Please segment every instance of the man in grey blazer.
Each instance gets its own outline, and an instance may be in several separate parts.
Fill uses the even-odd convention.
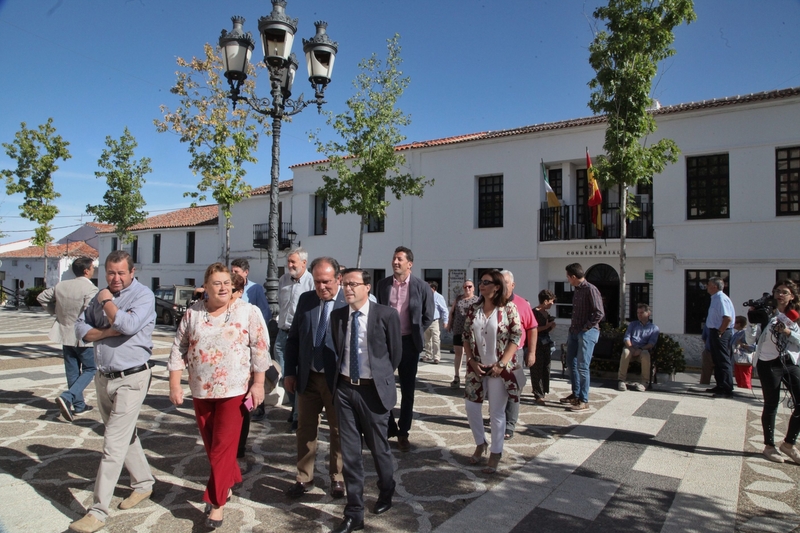
[[[40,293],[37,299],[56,319],[49,333],[50,340],[61,343],[68,389],[56,398],[62,417],[71,423],[74,419],[74,414],[79,414],[92,409],[84,402],[83,391],[93,379],[96,372],[93,347],[75,336],[75,322],[98,291],[91,279],[95,271],[94,259],[84,256],[74,260],[72,267],[75,279],[62,281]]]
[[[331,311],[347,306],[340,284],[339,264],[333,257],[321,257],[313,260],[309,270],[313,278],[314,290],[302,293],[298,299],[284,349],[284,387],[291,395],[296,393],[297,423],[297,481],[285,493],[294,499],[301,496],[314,487],[314,472],[320,415],[324,407],[330,430],[330,448],[329,473],[331,480],[331,495],[335,498],[343,497],[345,493],[342,471],[342,458],[337,415],[333,405],[333,391],[338,374],[335,349],[329,325]]]
[[[349,533],[363,528],[364,510],[363,492],[364,470],[362,455],[362,435],[372,455],[377,475],[379,494],[372,513],[380,514],[390,510],[395,487],[393,463],[387,437],[388,414],[397,401],[394,373],[402,358],[402,345],[399,316],[392,308],[370,302],[369,297],[371,277],[367,271],[359,269],[346,269],[343,274],[342,286],[348,306],[332,311],[330,325],[337,356],[336,367],[339,374],[334,387],[334,404],[338,415],[344,478],[347,491],[347,501],[342,522],[333,533]]]
[[[395,308],[399,314],[402,337],[402,360],[398,368],[398,373],[402,397],[399,422],[395,422],[394,413],[390,413],[388,437],[398,436],[398,447],[401,452],[410,452],[409,433],[413,416],[414,398],[419,357],[424,348],[424,332],[432,324],[435,310],[433,296],[428,283],[410,274],[413,263],[413,252],[405,246],[396,247],[392,262],[393,275],[377,282],[377,303]]]

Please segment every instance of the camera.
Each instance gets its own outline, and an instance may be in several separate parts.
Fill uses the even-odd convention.
[[[775,302],[771,295],[768,293],[763,293],[762,297],[756,300],[751,299],[743,303],[744,306],[753,309],[748,310],[747,316],[748,320],[751,324],[760,324],[762,330],[765,328],[774,310]]]
[[[770,311],[774,308],[774,301],[771,294],[764,292],[762,297],[756,300],[752,299],[745,302],[742,305],[746,307],[752,307],[758,310],[764,309]]]

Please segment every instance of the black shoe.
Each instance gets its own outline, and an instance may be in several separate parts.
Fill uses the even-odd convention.
[[[288,489],[285,494],[292,498],[298,498],[311,490],[314,486],[313,480],[309,482],[297,482]]]
[[[722,392],[722,389],[720,387],[716,386],[715,387],[706,389],[705,392],[714,394],[720,392]]]
[[[212,529],[216,529],[222,527],[223,523],[223,519],[215,520],[214,520],[207,516],[206,521],[206,526]]]
[[[378,499],[373,509],[373,513],[377,515],[384,513],[392,508],[392,502],[391,498],[387,500]]]
[[[292,421],[290,427],[289,432],[292,433],[296,433],[298,428],[298,422],[296,421]]]
[[[63,397],[60,396],[56,398],[56,402],[59,408],[61,414],[64,419],[70,422],[74,421],[74,417],[72,411],[72,407],[70,403],[66,401]]]
[[[262,421],[266,418],[266,411],[263,405],[259,405],[253,411],[250,416],[251,421],[257,422]]]
[[[353,518],[349,517],[345,517],[338,527],[333,530],[332,529],[332,533],[350,533],[359,530],[363,530],[364,526],[363,518],[359,523]]]
[[[715,398],[731,398],[734,396],[733,391],[724,391],[720,390],[716,392],[715,392],[713,396]]]
[[[345,486],[343,481],[332,481],[331,493],[331,497],[335,499],[341,498],[345,496]]]
[[[86,405],[83,409],[79,410],[75,409],[74,412],[75,415],[86,413],[94,409],[93,408],[91,405]]]
[[[290,423],[294,421],[294,417],[292,413],[290,413],[287,419],[287,423]]]

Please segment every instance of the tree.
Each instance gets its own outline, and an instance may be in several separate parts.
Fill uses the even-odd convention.
[[[68,150],[69,143],[60,136],[55,134],[55,129],[52,124],[53,119],[49,118],[46,124],[39,125],[37,130],[28,129],[25,123],[21,122],[21,129],[15,135],[14,142],[2,144],[9,158],[18,161],[16,170],[6,169],[2,170],[2,174],[6,179],[7,194],[23,193],[24,197],[23,204],[19,206],[23,218],[33,221],[39,224],[35,231],[32,243],[43,248],[45,285],[47,278],[47,244],[52,238],[50,234],[52,227],[50,223],[59,211],[54,202],[60,195],[54,188],[53,175],[59,168],[56,163],[59,159],[66,160],[72,158]]]
[[[149,158],[144,157],[137,161],[133,161],[134,149],[139,145],[126,127],[123,134],[118,141],[106,136],[106,149],[104,149],[98,162],[98,166],[106,171],[94,172],[97,178],[106,177],[108,189],[103,198],[106,203],[99,205],[87,205],[86,211],[100,221],[115,225],[115,231],[120,241],[126,243],[131,241],[133,237],[128,231],[130,227],[145,220],[148,214],[142,210],[146,203],[141,193],[141,189],[145,181],[144,176],[152,171]]]
[[[399,35],[395,34],[393,38],[387,40],[388,54],[384,64],[374,55],[359,62],[360,71],[353,83],[356,93],[346,101],[349,111],[336,115],[329,113],[327,122],[340,136],[341,140],[324,143],[316,137],[317,150],[326,155],[327,162],[317,168],[322,172],[333,171],[334,175],[323,174],[324,185],[316,191],[336,214],[351,213],[360,216],[357,268],[361,263],[364,228],[370,219],[383,220],[389,202],[384,199],[387,187],[398,201],[404,195],[421,197],[426,186],[433,184],[433,179],[426,180],[424,176],[414,176],[410,173],[400,174],[400,169],[405,166],[405,157],[394,148],[405,139],[398,129],[410,123],[410,117],[395,106],[410,81],[399,69],[402,62],[400,55]]]
[[[209,190],[225,218],[225,263],[230,264],[230,230],[233,226],[231,212],[233,205],[249,197],[251,188],[244,180],[246,173],[243,164],[258,162],[253,154],[257,148],[259,137],[266,129],[266,118],[241,106],[229,113],[229,103],[221,59],[215,55],[211,45],[205,44],[203,59],[193,58],[190,62],[178,57],[177,63],[183,70],[178,70],[176,85],[169,91],[180,97],[180,106],[172,112],[163,104],[161,110],[165,120],[153,120],[159,132],[171,131],[181,136],[179,141],[187,143],[191,159],[189,167],[195,175],[199,173],[201,178],[196,191],[184,193],[184,197],[190,197],[200,201],[206,201],[206,194]],[[243,91],[252,97],[255,78],[255,70],[251,68],[247,80],[243,85]],[[248,118],[253,118],[255,122],[248,122]]]
[[[608,122],[604,143],[605,157],[598,159],[594,172],[602,186],[619,185],[621,197],[620,268],[620,318],[625,317],[626,269],[626,221],[639,215],[628,188],[640,183],[651,183],[654,175],[663,171],[667,164],[677,162],[680,151],[675,142],[669,139],[663,139],[648,147],[647,136],[658,129],[652,113],[653,101],[650,96],[653,81],[660,61],[675,54],[671,45],[674,40],[673,29],[684,22],[688,24],[696,19],[692,0],[609,0],[608,6],[596,9],[593,15],[598,21],[605,21],[607,30],[598,32],[590,47],[590,63],[597,76],[588,83],[592,91],[589,106],[593,112],[605,114]]]

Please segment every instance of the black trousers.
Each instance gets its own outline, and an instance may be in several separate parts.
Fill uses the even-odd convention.
[[[536,358],[533,366],[530,367],[531,383],[534,395],[536,399],[544,398],[546,394],[549,394],[549,382],[551,367],[551,344],[544,345],[537,343],[536,350]]]
[[[767,361],[758,360],[756,365],[761,384],[764,403],[761,419],[765,445],[774,446],[774,433],[777,410],[780,404],[781,388],[781,382],[785,383],[792,397],[794,405],[794,410],[790,418],[788,427],[784,441],[790,444],[794,445],[800,432],[800,367],[789,362],[785,364],[779,359]]]
[[[721,392],[733,393],[733,365],[730,347],[731,329],[729,328],[717,336],[719,330],[715,329],[709,329],[709,339],[716,383]]]
[[[414,400],[416,381],[420,352],[417,350],[411,335],[406,335],[402,337],[402,356],[398,371],[401,396],[401,405],[399,421],[396,421],[393,412],[390,411],[388,427],[389,434],[393,436],[408,436],[412,424]]]
[[[388,410],[384,408],[373,384],[355,386],[340,379],[334,398],[334,403],[339,423],[339,434],[343,463],[343,474],[347,495],[347,501],[344,512],[345,517],[353,518],[357,522],[363,521],[364,507],[363,491],[365,475],[362,454],[361,434],[372,455],[378,479],[379,499],[386,501],[391,499],[395,489],[394,472],[392,457],[387,437]]]

